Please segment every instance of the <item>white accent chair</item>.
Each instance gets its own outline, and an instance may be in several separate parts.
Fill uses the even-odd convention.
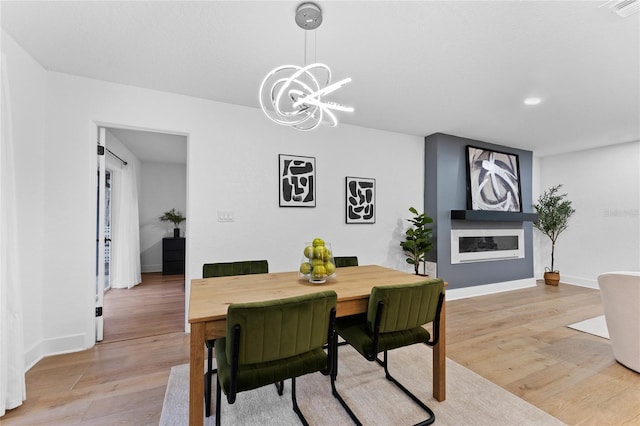
[[[631,369],[640,373],[640,272],[619,271],[606,273],[598,276],[598,282],[600,289],[604,312],[614,356],[618,362]]]

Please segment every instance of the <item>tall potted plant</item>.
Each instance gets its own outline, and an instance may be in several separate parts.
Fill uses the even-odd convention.
[[[413,218],[407,220],[413,225],[405,231],[406,240],[399,243],[406,255],[406,262],[414,266],[415,274],[419,275],[419,266],[422,262],[425,276],[426,274],[426,255],[432,248],[431,235],[432,237],[432,229],[426,225],[433,223],[433,219],[429,217],[424,213],[420,213],[414,208],[410,206],[409,211],[414,214]]]
[[[572,207],[572,202],[567,199],[567,193],[560,194],[559,191],[563,184],[559,184],[551,187],[540,196],[537,203],[534,207],[538,215],[538,219],[533,225],[551,240],[551,267],[545,267],[544,279],[546,284],[557,286],[560,280],[560,274],[558,270],[554,269],[554,262],[555,258],[554,254],[556,242],[559,236],[568,226],[568,219],[576,212]]]
[[[178,211],[174,208],[173,208],[165,213],[158,219],[161,221],[166,221],[170,222],[174,224],[174,238],[180,238],[180,232],[179,225],[187,219]]]

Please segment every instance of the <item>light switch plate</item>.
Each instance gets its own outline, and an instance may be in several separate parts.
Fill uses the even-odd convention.
[[[233,222],[234,220],[234,212],[232,211],[219,211],[217,212],[218,216],[218,222]]]

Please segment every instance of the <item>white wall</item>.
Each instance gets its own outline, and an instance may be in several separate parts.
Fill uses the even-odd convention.
[[[48,252],[43,244],[45,232],[44,189],[44,182],[48,177],[44,171],[45,157],[45,129],[46,71],[16,43],[9,35],[2,31],[2,52],[7,56],[7,69],[2,71],[7,72],[9,80],[12,111],[15,162],[16,166],[16,184],[19,190],[16,196],[18,245],[19,267],[19,275],[22,280],[21,286],[23,306],[25,357],[25,364],[29,367],[42,356],[43,328],[43,287],[51,284],[44,272],[43,261]]]
[[[185,215],[186,209],[186,164],[168,163],[142,162],[141,189],[139,198],[141,268],[143,272],[162,272],[162,237],[173,237],[173,224],[159,221],[159,217],[165,212],[173,208]],[[184,236],[185,221],[180,227],[182,236]]]
[[[556,184],[563,184],[562,191],[567,193],[576,212],[570,219],[568,228],[557,240],[555,254],[555,268],[561,270],[561,281],[597,288],[597,276],[604,272],[618,270],[640,270],[640,141],[538,159],[539,184],[534,199],[543,191]],[[541,237],[536,230],[540,243],[536,248],[536,275],[544,273],[544,266],[550,266],[550,243],[548,237]]]
[[[377,263],[409,271],[398,245],[406,223],[408,205],[421,205],[423,195],[423,139],[419,137],[343,125],[306,133],[274,125],[259,110],[44,71],[14,46],[6,47],[9,63],[20,62],[11,83],[16,101],[16,133],[25,145],[17,159],[20,189],[20,212],[28,225],[24,244],[25,309],[27,349],[32,357],[83,349],[94,345],[93,299],[95,248],[96,125],[123,127],[188,135],[187,218],[187,282],[200,276],[203,262],[257,258],[268,258],[272,272],[297,268],[303,243],[319,235],[332,243],[335,254],[358,255],[362,264]],[[278,157],[279,153],[315,156],[317,164],[317,208],[278,208]],[[346,175],[377,178],[377,223],[373,225],[345,225],[344,220],[344,179]],[[233,210],[236,222],[222,223],[217,221],[218,210]]]

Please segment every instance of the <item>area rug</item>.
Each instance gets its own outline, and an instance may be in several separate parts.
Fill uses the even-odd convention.
[[[567,327],[580,331],[594,335],[604,338],[609,339],[609,335],[604,315],[602,315],[597,317],[589,319],[572,324],[568,325]]]
[[[431,393],[431,350],[424,345],[414,345],[390,352],[389,358],[390,372],[430,407],[436,415],[436,425],[564,425],[559,420],[447,358],[447,399],[442,402],[435,401]],[[390,382],[385,379],[383,369],[375,363],[367,361],[349,346],[340,347],[338,379],[336,385],[342,396],[365,425],[389,425],[414,424],[424,419],[426,414]],[[285,381],[285,394],[280,398],[273,385],[238,394],[235,404],[229,405],[223,394],[221,410],[222,425],[299,425],[300,421],[292,410],[291,395],[291,380]],[[314,373],[296,379],[297,402],[310,425],[349,425],[353,423],[337,400],[332,396],[329,378],[319,373]],[[172,367],[159,424],[165,426],[188,425],[188,397],[189,367],[185,364]],[[215,381],[211,417],[205,419],[205,425],[215,425]]]

